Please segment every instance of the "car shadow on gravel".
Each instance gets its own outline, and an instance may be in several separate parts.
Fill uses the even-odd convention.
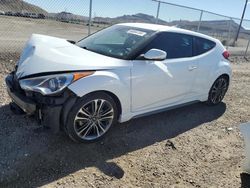
[[[11,113],[8,106],[4,106],[0,108],[0,113],[3,117],[0,121],[0,142],[1,146],[0,167],[2,172],[0,180],[0,186],[16,187],[35,187],[45,185],[82,169],[89,167],[96,167],[106,175],[116,178],[122,178],[126,172],[117,164],[109,161],[120,156],[125,155],[129,152],[141,149],[159,142],[165,141],[167,146],[171,146],[175,150],[174,144],[168,140],[203,124],[204,123],[213,121],[223,115],[226,109],[225,102],[213,107],[200,103],[192,105],[133,120],[116,126],[111,131],[103,140],[96,143],[88,144],[78,144],[73,142],[63,133],[53,134],[49,131],[39,129],[35,121],[23,116],[16,116]]]

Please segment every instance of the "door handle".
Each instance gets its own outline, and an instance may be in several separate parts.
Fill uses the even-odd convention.
[[[192,71],[198,68],[197,66],[189,66],[188,70],[189,68],[189,71]]]

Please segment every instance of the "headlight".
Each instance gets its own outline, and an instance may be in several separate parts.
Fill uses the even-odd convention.
[[[90,71],[86,72],[78,73],[66,74],[54,75],[38,77],[34,78],[24,79],[19,81],[20,85],[23,90],[39,92],[40,93],[43,95],[49,95],[58,93],[64,89],[68,86],[75,81],[79,79],[90,75],[94,73],[93,71]]]

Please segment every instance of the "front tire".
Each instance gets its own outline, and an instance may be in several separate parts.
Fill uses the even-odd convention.
[[[220,103],[223,99],[228,89],[229,85],[229,79],[225,76],[220,76],[214,83],[211,88],[209,92],[208,101],[207,99],[207,104],[213,106],[211,105],[216,105]]]
[[[114,100],[107,94],[103,92],[98,92],[96,93],[88,94],[77,101],[75,106],[71,110],[69,113],[68,118],[66,125],[66,131],[70,138],[74,141],[86,143],[93,142],[98,140],[104,137],[111,128],[117,121],[118,112],[116,104]]]

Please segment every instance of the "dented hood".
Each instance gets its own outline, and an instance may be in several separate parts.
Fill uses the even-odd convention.
[[[106,56],[86,50],[68,42],[66,39],[57,38],[43,35],[33,34],[27,43],[22,54],[18,63],[18,68],[16,74],[18,78],[35,74],[44,73],[66,71],[74,71],[93,70],[112,69],[121,66],[125,66],[125,60],[122,60]]]

